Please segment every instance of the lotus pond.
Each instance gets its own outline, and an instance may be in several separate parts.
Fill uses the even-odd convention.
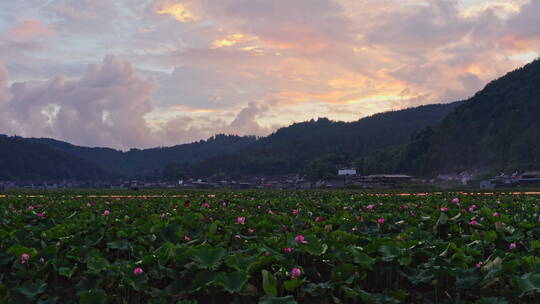
[[[12,195],[0,197],[0,303],[316,303],[540,303],[540,195],[490,194],[471,194],[378,195],[341,191],[191,191],[169,195],[127,196],[75,194],[56,192],[38,196]]]

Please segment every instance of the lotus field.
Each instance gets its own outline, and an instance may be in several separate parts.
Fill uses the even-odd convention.
[[[403,196],[324,191],[301,192],[243,191],[192,191],[152,196],[76,195],[69,193],[49,193],[42,196],[13,195],[0,197],[0,303],[326,303],[540,303],[540,196],[508,194],[432,194]]]

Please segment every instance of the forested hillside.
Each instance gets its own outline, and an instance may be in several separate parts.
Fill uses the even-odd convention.
[[[434,175],[442,173],[454,173],[462,171],[492,173],[517,170],[521,171],[540,170],[540,60],[537,60],[490,83],[486,87],[471,98],[463,102],[439,124],[425,129],[416,135],[409,144],[399,149],[379,151],[364,158],[360,164],[371,171],[392,172],[407,172],[419,175]]]
[[[9,137],[0,135],[0,180],[8,180],[17,181],[21,180],[30,181],[49,181],[72,180],[106,180],[114,178],[114,174],[109,174],[93,163],[68,153],[57,151],[43,144],[27,142],[25,139],[18,137]]]
[[[261,139],[237,153],[211,158],[194,165],[178,164],[169,166],[166,171],[166,177],[173,178],[192,175],[199,176],[211,176],[217,174],[223,174],[231,176],[258,175],[275,175],[301,173],[313,178],[322,178],[332,176],[336,171],[336,166],[343,165],[351,165],[357,160],[377,150],[398,147],[408,142],[413,134],[426,127],[437,124],[450,112],[457,107],[458,103],[421,106],[404,110],[381,113],[353,122],[336,122],[323,118],[295,124],[278,130],[274,133]]]

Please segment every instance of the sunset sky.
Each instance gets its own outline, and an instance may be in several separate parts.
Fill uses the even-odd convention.
[[[317,117],[351,121],[379,112],[426,104],[451,102],[469,97],[491,80],[536,58],[540,50],[540,0],[224,0],[0,0],[0,134],[39,137],[50,137],[82,145],[120,148],[166,146],[207,138],[217,133],[266,135],[283,126]]]

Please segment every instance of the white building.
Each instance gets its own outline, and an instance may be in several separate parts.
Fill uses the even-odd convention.
[[[345,175],[356,175],[357,173],[355,169],[339,169],[338,171],[338,175],[342,176]]]

